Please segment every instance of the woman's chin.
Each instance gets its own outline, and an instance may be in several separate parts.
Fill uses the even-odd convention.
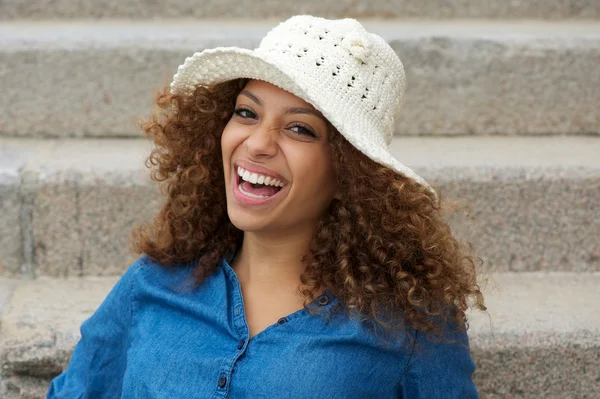
[[[265,229],[268,225],[263,224],[259,222],[255,222],[248,220],[238,220],[236,221],[232,220],[231,222],[237,229],[242,231],[246,233],[249,232],[255,233],[260,232],[265,230]]]
[[[245,232],[250,232],[259,231],[268,226],[270,222],[269,220],[271,215],[259,215],[250,210],[235,205],[232,207],[228,207],[228,215],[231,222],[236,228]]]

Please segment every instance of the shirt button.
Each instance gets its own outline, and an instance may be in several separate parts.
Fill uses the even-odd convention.
[[[237,306],[239,307],[236,307],[235,312],[236,315],[240,315],[241,311],[241,307]]]
[[[283,324],[288,321],[287,320],[285,317],[284,317],[280,318],[277,322],[279,324]]]
[[[242,348],[244,345],[245,341],[243,340],[241,341],[240,341],[237,347],[238,350],[242,349]]]
[[[222,388],[226,385],[227,379],[224,375],[221,375],[218,380],[218,385],[221,389]]]
[[[318,298],[318,302],[320,306],[324,306],[328,304],[329,302],[329,298],[324,294],[319,297]]]

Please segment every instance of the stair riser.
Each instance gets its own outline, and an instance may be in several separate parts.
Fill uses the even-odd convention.
[[[600,388],[598,384],[600,377],[600,372],[597,366],[600,361],[600,346],[584,348],[578,347],[572,347],[545,347],[530,348],[514,347],[507,350],[498,350],[494,348],[481,349],[473,347],[472,354],[477,366],[474,376],[474,381],[479,391],[481,398],[490,399],[504,399],[508,398],[531,399],[595,398],[600,396]]]
[[[473,379],[481,398],[490,399],[503,399],[508,398],[531,399],[546,398],[550,399],[577,398],[594,398],[600,396],[597,380],[600,376],[597,365],[600,360],[600,347],[583,349],[565,348],[552,348],[548,349],[536,348],[531,349],[515,348],[511,351],[497,351],[492,348],[486,350],[474,349],[472,355],[477,367]],[[34,398],[44,397],[49,385],[51,378],[37,378],[17,374],[6,377],[6,384],[16,391],[20,390]],[[56,350],[55,357],[48,357],[29,360],[32,364],[24,363],[19,365],[22,370],[42,362],[46,367],[52,367],[58,373],[67,366],[70,352]],[[6,398],[21,398],[25,396],[15,394]],[[43,351],[48,352],[47,348],[38,348]]]
[[[130,18],[137,19],[175,17],[216,18],[283,18],[296,14],[310,14],[333,18],[354,17],[399,18],[517,18],[544,19],[567,18],[600,18],[600,4],[595,0],[585,0],[543,1],[545,0],[503,2],[494,0],[425,0],[381,0],[356,2],[352,0],[336,1],[332,0],[322,1],[313,0],[300,2],[274,2],[223,0],[211,0],[195,3],[179,0],[164,2],[127,0],[116,3],[109,0],[90,2],[67,0],[37,0],[24,2],[17,0],[5,0],[0,5],[0,19],[26,18],[39,19],[70,18]]]
[[[600,174],[576,170],[562,174],[570,177],[556,178],[553,171],[532,177],[530,170],[471,170],[445,168],[438,170],[416,169],[429,181],[440,186],[448,199],[462,199],[464,207],[450,218],[457,237],[472,242],[477,253],[492,270],[501,271],[552,270],[575,271],[600,271],[600,244],[597,239],[600,235]],[[31,275],[64,276],[71,275],[118,275],[136,258],[128,251],[128,235],[134,223],[151,218],[162,203],[156,187],[143,184],[123,184],[126,180],[137,181],[133,173],[93,176],[64,173],[26,186],[29,193],[22,197],[24,187],[10,186],[4,189],[13,200],[3,203],[4,211],[0,213],[0,226],[4,226],[0,250],[3,264],[2,274],[6,276]],[[463,211],[471,211],[466,217]]]
[[[402,135],[451,135],[474,134],[543,135],[600,134],[600,117],[596,105],[600,103],[600,90],[590,82],[600,82],[600,31],[562,36],[551,32],[513,33],[508,25],[505,33],[470,30],[456,23],[457,34],[452,34],[452,25],[437,30],[415,25],[416,34],[408,28],[380,28],[405,64],[408,85],[403,110],[397,122],[396,133]],[[50,39],[18,35],[11,29],[5,46],[0,47],[0,64],[7,73],[0,73],[0,86],[5,94],[0,97],[0,109],[6,110],[0,120],[0,135],[47,137],[86,136],[140,136],[136,121],[150,113],[154,92],[169,83],[179,64],[195,51],[208,47],[238,45],[253,48],[267,29],[260,26],[245,32],[242,28],[222,37],[208,28],[202,31],[176,32],[155,41],[146,28],[130,32],[121,41],[116,37],[103,38],[102,32],[90,34],[83,27],[74,33],[84,36],[68,39],[65,32],[48,34]]]

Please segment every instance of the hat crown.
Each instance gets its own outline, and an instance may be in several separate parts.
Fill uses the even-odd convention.
[[[394,132],[394,121],[403,99],[405,84],[405,75],[403,65],[394,51],[384,39],[375,34],[367,32],[360,22],[351,18],[332,20],[306,15],[292,17],[273,28],[262,40],[255,52],[276,65],[286,65],[286,69],[294,68],[298,84],[304,83],[332,94],[340,107],[350,107],[362,117],[378,128],[381,137],[373,137],[376,141],[383,140],[386,145],[390,143]]]

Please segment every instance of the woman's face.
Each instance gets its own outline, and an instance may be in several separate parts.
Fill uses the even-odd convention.
[[[325,118],[308,103],[292,94],[263,81],[251,80],[237,97],[234,114],[226,126],[221,139],[228,214],[233,224],[243,231],[267,231],[281,233],[303,229],[314,229],[320,217],[335,196],[335,180],[327,138],[328,130]]]

